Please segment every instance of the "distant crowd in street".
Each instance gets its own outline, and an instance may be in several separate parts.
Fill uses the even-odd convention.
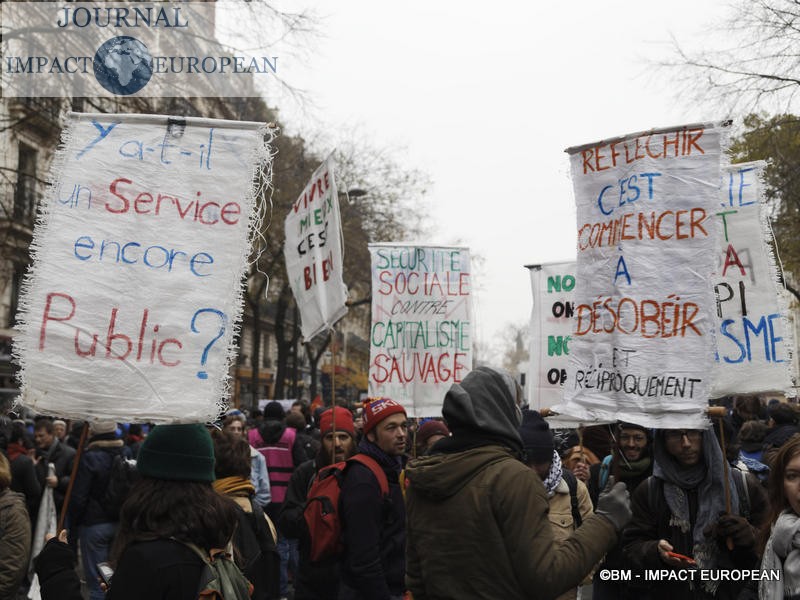
[[[270,402],[260,411],[229,410],[214,424],[123,424],[110,421],[72,422],[40,415],[30,420],[6,418],[0,432],[0,600],[34,596],[49,600],[248,598],[259,600],[393,600],[577,598],[591,590],[593,600],[647,598],[800,599],[800,421],[795,403],[751,395],[720,399],[721,410],[706,429],[651,429],[629,421],[555,431],[539,413],[527,407],[519,384],[504,370],[478,366],[446,393],[440,416],[411,420],[404,406],[390,398],[369,398],[358,408],[311,408],[299,400],[287,412],[280,402]]]

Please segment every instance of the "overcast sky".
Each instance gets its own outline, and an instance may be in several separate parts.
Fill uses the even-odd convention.
[[[565,148],[654,127],[725,118],[713,107],[697,105],[688,94],[680,95],[668,73],[658,71],[652,64],[669,53],[671,35],[690,47],[705,39],[709,26],[730,14],[722,0],[651,2],[620,0],[526,3],[508,0],[457,3],[424,1],[388,2],[346,0],[338,2],[289,2],[288,7],[310,6],[323,16],[321,27],[324,36],[304,61],[288,54],[280,58],[281,75],[292,85],[306,89],[315,104],[301,116],[286,98],[271,97],[299,133],[326,130],[333,135],[357,126],[379,147],[397,147],[399,161],[428,172],[434,184],[426,203],[434,234],[429,242],[466,244],[481,262],[474,266],[476,338],[485,343],[498,343],[497,335],[507,323],[526,325],[532,302],[526,264],[575,259],[575,207]]]

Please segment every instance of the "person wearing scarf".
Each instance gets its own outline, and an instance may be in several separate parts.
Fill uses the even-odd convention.
[[[237,505],[238,524],[233,539],[233,556],[236,563],[253,587],[252,600],[267,600],[278,597],[280,580],[280,560],[277,550],[277,534],[274,526],[262,509],[254,500],[255,488],[250,479],[251,464],[249,443],[242,437],[223,432],[215,431],[213,435],[215,461],[214,466],[215,479],[212,484],[215,491],[221,495],[231,498]]]
[[[405,527],[406,517],[399,477],[405,463],[405,451],[408,435],[406,411],[400,404],[388,398],[370,398],[364,405],[363,437],[357,447],[357,452],[373,459],[385,472],[389,486],[388,497],[383,497],[376,477],[367,466],[356,462],[348,468],[340,493],[343,550],[340,565],[339,600],[393,600],[402,598],[405,590]]]
[[[742,473],[732,467],[728,470],[731,513],[726,513],[725,473],[724,458],[712,429],[702,430],[657,430],[655,435],[653,476],[639,486],[633,496],[633,520],[624,533],[624,554],[633,567],[640,569],[686,569],[695,567],[667,553],[672,552],[693,558],[698,569],[715,572],[722,569],[753,569],[758,561],[755,549],[755,527],[762,522],[766,501],[757,481],[748,475],[746,481],[750,510],[749,520],[740,514],[739,488],[733,477],[741,479]],[[704,580],[681,582],[660,582],[651,589],[652,598],[736,598],[743,587],[741,582],[720,581],[717,577],[709,577]]]
[[[633,493],[641,482],[647,479],[652,473],[653,467],[651,434],[650,430],[638,424],[629,422],[620,422],[613,428],[611,437],[614,442],[611,454],[603,458],[602,462],[591,466],[587,485],[592,503],[596,504],[598,498],[609,477],[613,475],[617,481],[625,483],[629,492]],[[604,580],[599,575],[604,570],[617,570],[626,568],[621,540],[606,556],[603,562],[595,571],[595,575],[592,585],[592,600],[623,600],[642,597],[641,590],[637,581],[624,582]]]
[[[795,436],[783,445],[775,457],[767,484],[767,491],[771,508],[770,523],[771,527],[765,528],[762,536],[763,554],[761,566],[762,571],[779,572],[779,578],[763,578],[759,585],[759,600],[800,600],[800,436]]]
[[[593,506],[586,485],[562,466],[561,458],[555,448],[553,436],[548,424],[537,411],[522,410],[523,419],[519,431],[522,441],[526,464],[540,476],[546,490],[549,506],[549,519],[552,526],[554,545],[562,545],[579,525],[574,521],[570,489],[565,477],[571,477],[575,480],[578,509],[582,519],[587,519],[593,512]],[[574,587],[559,596],[557,600],[574,600],[578,594],[578,588]],[[583,584],[591,584],[591,573],[584,579]]]

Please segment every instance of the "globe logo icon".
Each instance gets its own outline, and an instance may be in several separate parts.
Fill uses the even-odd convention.
[[[153,67],[153,59],[146,46],[138,39],[128,36],[119,36],[110,39],[100,46],[96,52],[93,63],[94,73],[96,79],[104,89],[115,95],[131,95],[144,88],[152,77]]]

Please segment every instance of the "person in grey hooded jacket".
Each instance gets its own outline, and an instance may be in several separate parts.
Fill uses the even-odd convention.
[[[547,494],[539,477],[523,461],[523,445],[519,435],[521,390],[508,372],[482,366],[467,374],[461,384],[453,384],[445,397],[442,414],[453,435],[433,445],[430,455],[414,461],[406,468],[407,530],[407,560],[406,583],[415,600],[484,599],[525,600],[529,598],[552,598],[577,585],[617,540],[617,534],[631,518],[630,499],[624,485],[611,482],[598,501],[598,509],[563,543],[555,548],[549,519]]]

